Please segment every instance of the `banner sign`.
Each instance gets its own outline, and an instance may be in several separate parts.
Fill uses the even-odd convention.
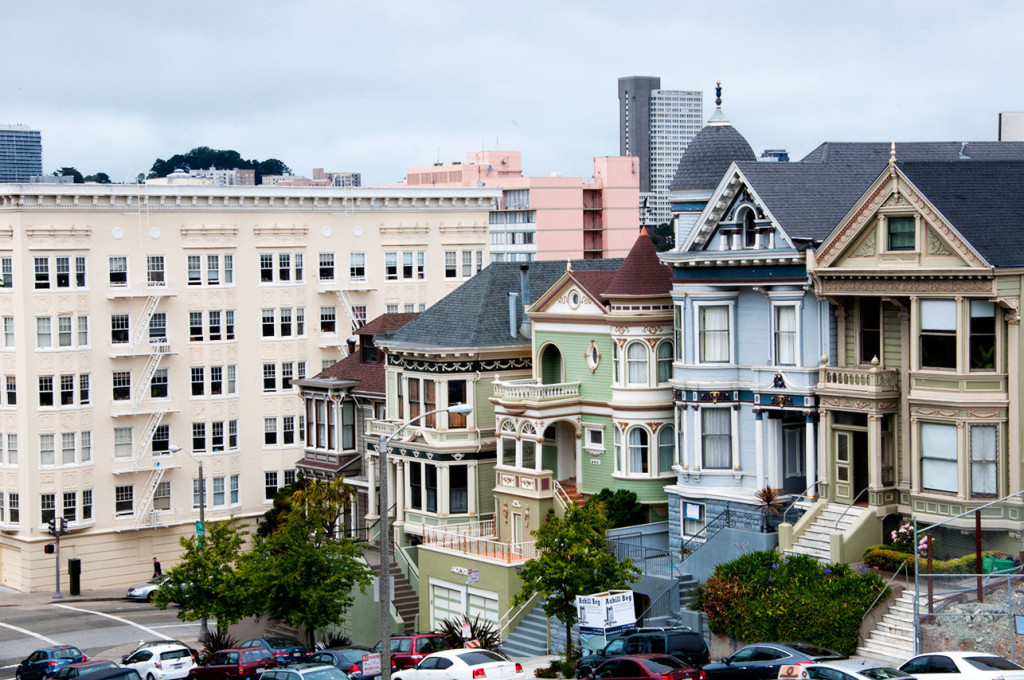
[[[600,635],[608,636],[615,635],[634,629],[636,623],[634,606],[633,591],[621,590],[576,597],[579,630],[581,634]]]

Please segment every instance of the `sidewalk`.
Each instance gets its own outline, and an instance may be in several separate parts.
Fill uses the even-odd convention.
[[[50,590],[31,593],[23,592],[0,586],[0,607],[13,606],[27,606],[47,604],[54,602],[69,604],[77,602],[104,601],[121,600],[125,599],[126,588],[97,589],[84,591],[78,596],[69,595],[66,588],[62,588],[63,599],[54,599],[54,592]]]

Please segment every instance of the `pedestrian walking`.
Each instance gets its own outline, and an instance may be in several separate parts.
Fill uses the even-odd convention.
[[[162,576],[162,570],[161,565],[157,557],[153,556],[153,567],[154,569],[153,578],[157,578]]]

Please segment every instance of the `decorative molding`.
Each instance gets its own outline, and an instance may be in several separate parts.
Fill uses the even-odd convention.
[[[879,273],[880,278],[842,279],[825,278],[821,280],[820,291],[822,296],[837,296],[864,293],[902,293],[909,294],[913,293],[928,294],[938,293],[954,295],[958,293],[993,293],[993,279],[965,278],[881,278],[883,274]],[[894,277],[894,272],[884,272],[885,277]],[[904,274],[912,276],[912,271]]]
[[[927,254],[933,256],[947,256],[954,255],[954,252],[950,249],[945,241],[932,229],[927,229]]]
[[[874,229],[869,231],[865,237],[857,247],[851,254],[851,258],[866,257],[874,257],[877,253],[877,230]]]

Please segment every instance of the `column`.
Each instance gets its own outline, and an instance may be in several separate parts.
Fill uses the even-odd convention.
[[[694,425],[693,430],[694,434],[693,436],[694,446],[693,450],[694,458],[692,469],[698,472],[702,469],[703,456],[702,443],[702,415],[700,410],[695,403],[692,408],[693,408]]]
[[[910,296],[910,334],[905,336],[905,340],[910,347],[910,365],[903,367],[904,371],[916,370],[919,365],[919,343],[918,339],[920,334],[920,310],[917,296]],[[904,399],[910,395],[902,395]]]
[[[523,442],[521,436],[517,436],[516,440],[515,457],[515,467],[521,469],[523,465]]]
[[[731,407],[731,445],[732,463],[733,471],[737,472],[741,469],[739,453],[738,420],[739,408],[738,404]]]
[[[467,496],[468,494],[467,508],[468,512],[471,516],[476,514],[477,498],[476,496],[477,492],[477,466],[474,462],[467,465]]]
[[[816,498],[818,494],[818,490],[816,486],[810,486],[817,481],[817,454],[814,423],[814,416],[810,413],[805,413],[805,464],[806,486],[810,488],[806,495],[810,498]]]
[[[448,516],[451,514],[450,501],[450,469],[448,465],[437,465],[438,481],[438,488],[437,490],[438,496],[437,506],[440,516]]]
[[[395,521],[396,525],[404,523],[405,503],[405,462],[398,460],[395,465],[396,509]]]
[[[378,458],[371,456],[367,460],[368,502],[368,518],[375,518],[379,517],[377,481],[376,468]]]
[[[771,488],[779,489],[783,488],[782,471],[782,465],[780,457],[781,427],[781,420],[768,418],[764,425],[766,433],[764,442],[767,460],[766,482]]]
[[[910,422],[910,450],[905,453],[910,458],[911,478],[910,485],[912,493],[920,493],[921,487],[921,477],[919,451],[920,446],[919,425],[919,421],[917,417],[911,417]]]
[[[534,442],[534,468],[537,473],[541,472],[543,467],[542,465],[543,461],[543,440]],[[557,476],[557,460],[555,465],[556,471],[556,478]],[[556,437],[556,445],[557,443],[557,435]]]
[[[764,426],[763,413],[759,410],[755,410],[754,414],[755,422],[755,450],[756,472],[756,487],[758,491],[765,487],[765,462],[764,439]]]
[[[868,455],[869,477],[869,489],[878,489],[882,488],[881,468],[882,466],[882,456],[881,427],[882,415],[873,413],[868,415]]]
[[[957,427],[957,448],[958,452],[957,461],[957,499],[966,499],[968,495],[967,491],[970,481],[967,472],[967,457],[969,454],[969,448],[967,440],[968,430],[964,421],[958,421],[956,425]]]
[[[497,466],[504,466],[504,445],[505,437],[499,435],[497,441],[496,460]]]
[[[1009,489],[1002,493],[1014,493],[1021,489],[1021,470],[1020,385],[1020,354],[1021,350],[1019,332],[1020,316],[1012,310],[1007,313],[1007,355],[1008,403],[1007,444],[1004,448],[1009,472]]]
[[[911,336],[910,314],[905,310],[899,313],[902,345],[901,350],[901,365],[899,373],[900,399],[899,403],[900,415],[897,432],[893,436],[899,438],[899,443],[894,458],[899,470],[899,485],[905,488],[911,485],[911,457],[912,445],[910,437],[910,403],[909,399],[910,385],[911,347],[916,345]]]

